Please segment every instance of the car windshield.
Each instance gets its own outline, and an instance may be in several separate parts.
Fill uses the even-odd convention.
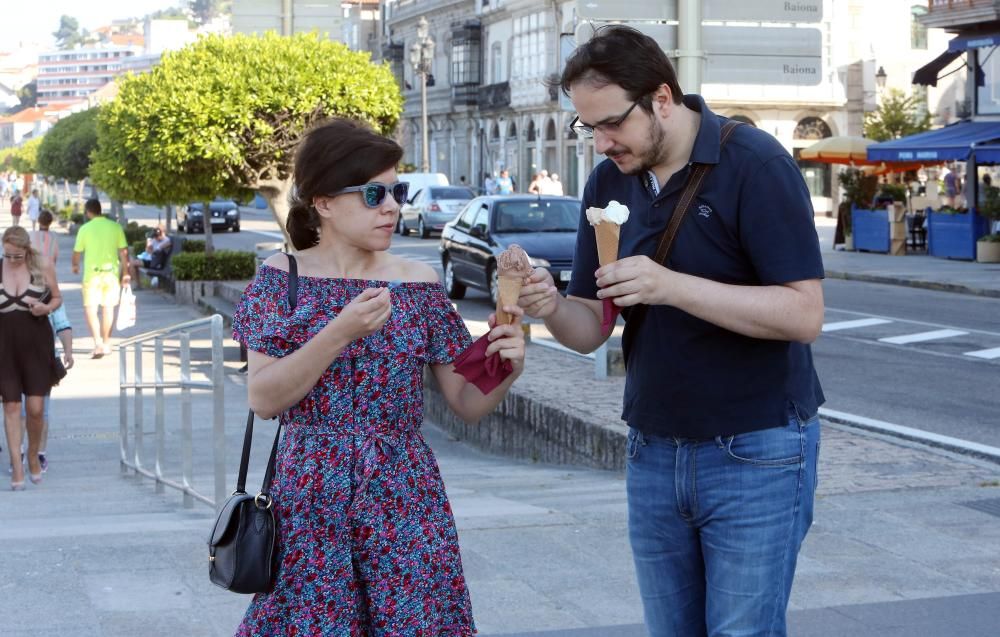
[[[502,202],[495,205],[495,233],[544,232],[577,232],[580,203],[572,200],[528,200],[526,201]]]
[[[471,200],[475,196],[473,192],[467,188],[455,187],[444,187],[440,188],[431,188],[430,195],[432,199],[445,200]]]

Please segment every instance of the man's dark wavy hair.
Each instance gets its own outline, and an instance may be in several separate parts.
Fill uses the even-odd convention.
[[[560,88],[568,96],[571,85],[580,81],[585,81],[599,87],[613,84],[623,87],[630,100],[637,101],[645,111],[652,112],[652,93],[664,83],[671,89],[673,103],[681,104],[683,95],[675,70],[664,52],[654,39],[633,28],[620,25],[610,25],[599,28],[591,39],[575,50],[568,60],[559,81]]]

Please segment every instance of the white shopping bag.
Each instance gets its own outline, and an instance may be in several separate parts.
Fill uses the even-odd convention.
[[[136,322],[136,299],[134,294],[130,285],[126,285],[122,287],[116,323],[116,329],[121,332],[134,326]]]

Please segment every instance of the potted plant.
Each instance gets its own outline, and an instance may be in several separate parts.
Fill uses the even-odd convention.
[[[848,168],[839,173],[838,178],[840,184],[844,191],[843,199],[838,208],[838,216],[840,217],[845,239],[845,249],[850,250],[855,249],[853,214],[856,209],[864,210],[868,208],[873,200],[877,186],[877,177],[865,175],[861,170],[854,168]]]
[[[996,226],[1000,219],[1000,188],[993,186],[986,186],[981,203],[978,207],[979,214],[989,220],[991,224],[991,232],[978,239],[976,245],[976,261],[982,263],[1000,263],[1000,234]]]

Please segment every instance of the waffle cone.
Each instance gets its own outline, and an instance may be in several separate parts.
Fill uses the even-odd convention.
[[[618,253],[621,225],[609,222],[604,222],[593,226],[595,231],[599,262],[602,267],[618,260]]]
[[[513,317],[501,308],[505,305],[516,305],[523,285],[523,279],[519,277],[498,276],[498,300],[496,310],[496,325],[503,325],[513,323]]]

